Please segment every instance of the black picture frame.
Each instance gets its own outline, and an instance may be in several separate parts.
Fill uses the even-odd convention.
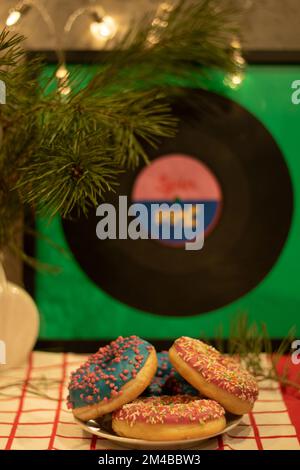
[[[300,50],[262,50],[255,49],[257,50],[246,49],[243,54],[247,62],[252,65],[300,65]],[[95,64],[100,63],[112,53],[106,50],[68,50],[65,53],[66,62],[73,64]],[[57,53],[53,50],[32,50],[27,52],[27,56],[30,58],[34,58],[38,56],[42,56],[47,64],[56,64],[58,60],[57,57]]]
[[[244,56],[248,64],[253,65],[300,65],[300,50],[244,50]],[[75,340],[38,340],[35,346],[35,350],[58,352],[91,353],[95,351],[101,346],[107,344],[108,340]],[[82,50],[67,50],[65,53],[66,62],[70,64],[100,64],[112,53],[108,51]],[[33,50],[27,52],[27,57],[30,58],[42,57],[45,63],[49,65],[58,63],[57,53],[53,50]],[[35,287],[35,277],[34,270],[25,264],[24,269],[24,284],[27,291],[34,297]],[[35,243],[33,237],[24,234],[24,249],[30,256],[35,256]],[[172,345],[172,340],[148,340],[159,350],[167,349]],[[279,346],[282,339],[272,339],[272,345],[275,351]],[[30,215],[30,219],[26,221],[33,227],[35,226],[34,218]],[[224,344],[225,352],[227,348],[227,342],[225,339]]]

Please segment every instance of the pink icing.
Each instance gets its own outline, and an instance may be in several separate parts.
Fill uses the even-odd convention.
[[[137,422],[141,422],[149,424],[181,424],[204,423],[221,418],[226,413],[221,405],[212,400],[204,399],[199,399],[195,397],[187,395],[177,395],[175,396],[167,396],[140,398],[130,403],[125,405],[113,413],[113,418],[118,420],[125,421],[132,425]]]
[[[242,400],[254,403],[258,395],[258,387],[255,378],[245,369],[240,365],[238,361],[231,357],[223,355],[214,348],[198,340],[187,337],[181,337],[175,341],[174,346],[176,351],[180,358],[202,375],[207,382],[212,383],[217,386]]]

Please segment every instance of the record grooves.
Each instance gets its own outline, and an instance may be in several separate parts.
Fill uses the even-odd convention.
[[[215,310],[236,300],[256,287],[272,269],[285,243],[290,227],[293,210],[293,192],[289,173],[283,155],[269,132],[254,116],[235,102],[210,92],[198,90],[189,90],[189,100],[179,99],[173,106],[175,113],[181,118],[179,131],[174,139],[164,139],[157,150],[147,149],[151,160],[170,154],[182,154],[192,156],[204,164],[216,176],[222,191],[222,209],[218,222],[205,241],[204,248],[199,251],[188,251],[171,247],[153,240],[97,240],[95,230],[98,220],[93,209],[88,219],[82,218],[76,222],[64,221],[63,226],[66,237],[73,254],[83,270],[99,287],[118,300],[138,309],[156,314],[180,316],[193,315]],[[108,195],[108,202],[116,203],[119,195],[131,196],[133,186],[141,169],[122,175],[117,195]],[[213,113],[203,108],[203,102],[206,98],[213,106]]]

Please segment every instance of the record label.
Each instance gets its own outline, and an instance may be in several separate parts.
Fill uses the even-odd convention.
[[[197,211],[202,203],[204,212],[204,225],[205,237],[214,228],[220,216],[222,200],[222,194],[220,184],[210,169],[203,163],[190,155],[180,154],[168,154],[157,158],[150,165],[143,168],[138,175],[135,181],[132,192],[132,202],[143,204],[148,208],[147,213],[152,215],[152,219],[147,221],[147,227],[151,227],[156,232],[161,234],[163,224],[171,222],[173,229],[170,240],[173,246],[179,247],[184,245],[186,239],[182,231],[182,240],[174,239],[174,227],[179,224],[193,227],[196,236],[202,228],[196,224]],[[171,215],[169,209],[174,209]],[[150,209],[157,207],[156,211]]]

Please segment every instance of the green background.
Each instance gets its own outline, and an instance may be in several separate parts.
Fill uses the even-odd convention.
[[[295,325],[300,332],[300,252],[299,248],[300,222],[299,196],[300,184],[300,107],[291,103],[291,85],[293,81],[300,78],[300,66],[248,66],[245,80],[240,88],[233,90],[224,86],[221,74],[214,74],[209,81],[209,89],[235,100],[256,116],[269,130],[277,142],[283,153],[290,171],[294,189],[295,208],[293,221],[288,240],[274,268],[264,280],[254,290],[234,303],[210,313],[189,317],[165,317],[139,311],[117,301],[98,288],[85,274],[69,251],[59,217],[50,222],[41,219],[37,221],[38,229],[55,243],[64,248],[68,252],[65,256],[40,238],[37,243],[37,254],[40,261],[61,267],[60,273],[55,275],[39,271],[36,276],[36,299],[41,315],[40,339],[108,339],[121,335],[136,334],[143,337],[161,339],[177,337],[183,335],[213,337],[220,325],[227,336],[231,317],[239,312],[247,312],[250,318],[266,323],[271,336],[277,338],[285,336],[290,328]],[[202,79],[196,74],[187,81],[179,83],[185,86],[196,87],[201,85]],[[82,65],[83,73],[90,73],[93,69]],[[50,73],[52,67],[48,67],[45,72]],[[278,214],[278,224],[280,224],[280,214]],[[101,269],[101,265],[94,268]]]

